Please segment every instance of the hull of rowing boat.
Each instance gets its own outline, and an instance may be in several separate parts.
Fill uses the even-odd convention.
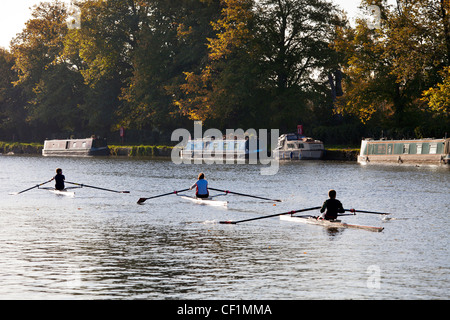
[[[181,198],[191,201],[195,203],[200,204],[214,206],[226,206],[228,205],[228,201],[226,201],[212,200],[211,198],[207,198],[205,199],[193,197],[185,196],[181,196]]]
[[[361,229],[376,232],[380,232],[385,228],[379,227],[359,225],[356,225],[344,223],[339,220],[335,220],[331,221],[327,220],[318,220],[312,217],[307,218],[303,217],[298,217],[287,215],[281,215],[280,220],[309,224],[320,225],[329,228],[350,228]]]
[[[74,197],[75,195],[75,193],[71,191],[63,190],[48,190],[52,193],[58,195],[70,197]]]

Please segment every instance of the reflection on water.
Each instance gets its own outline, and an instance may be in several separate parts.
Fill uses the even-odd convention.
[[[0,298],[59,299],[320,299],[448,299],[449,252],[448,247],[449,170],[445,167],[363,166],[353,163],[327,162],[289,162],[281,165],[276,176],[261,176],[258,165],[176,165],[164,160],[126,159],[76,159],[2,156],[0,173]],[[223,220],[238,220],[318,206],[324,201],[330,188],[334,188],[346,208],[393,212],[393,220],[382,220],[379,215],[361,214],[342,218],[347,223],[382,226],[386,229],[380,233],[348,229],[327,229],[320,226],[299,224],[281,221],[276,217],[234,225],[218,224]],[[150,200],[143,205],[136,205],[136,199],[188,188],[201,170],[205,173],[211,187],[284,200],[276,204],[246,197],[227,195],[228,209],[196,205],[173,195]],[[77,189],[75,198],[56,196],[44,190],[32,190],[18,196],[8,195],[52,178],[55,167],[62,167],[68,180],[117,190],[130,190],[132,194],[116,194],[87,188]]]

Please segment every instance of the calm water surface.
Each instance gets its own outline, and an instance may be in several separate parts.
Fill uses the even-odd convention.
[[[412,166],[361,166],[355,163],[331,162],[289,162],[281,165],[277,176],[261,176],[259,165],[176,165],[167,160],[112,158],[50,158],[0,155],[0,299],[11,299],[449,299],[449,245],[450,171],[448,167]],[[344,222],[385,227],[381,233],[350,229],[328,230],[320,226],[298,224],[282,221],[277,217],[233,225],[218,224],[223,220],[238,220],[322,205],[330,188],[334,188],[345,207],[363,210],[392,212],[394,220],[383,221],[379,215],[363,214],[343,218]],[[205,173],[211,187],[284,200],[277,204],[234,195],[223,197],[229,201],[229,208],[217,208],[193,204],[173,195],[150,200],[143,205],[136,205],[137,199],[188,188],[201,170]],[[118,194],[87,188],[77,189],[75,198],[62,197],[37,189],[16,196],[8,195],[51,179],[57,166],[62,168],[67,180],[117,190],[130,190],[131,194]]]

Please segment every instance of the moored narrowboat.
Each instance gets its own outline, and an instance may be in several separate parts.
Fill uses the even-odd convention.
[[[181,159],[187,159],[191,160],[200,159],[229,160],[240,160],[244,161],[252,157],[258,158],[258,154],[263,150],[258,149],[258,141],[254,138],[248,138],[247,136],[244,138],[216,139],[213,137],[207,137],[200,139],[195,139],[189,140],[184,148],[180,152]]]
[[[378,140],[368,139],[362,140],[361,145],[360,154],[358,157],[358,162],[362,164],[373,163],[391,163],[430,164],[449,164],[450,160],[449,150],[450,148],[450,140],[448,137],[443,139],[430,139],[408,140],[388,140],[384,139]]]
[[[85,139],[76,139],[54,140],[45,140],[44,145],[42,152],[42,156],[104,156],[109,155],[109,149],[105,139],[87,138]]]

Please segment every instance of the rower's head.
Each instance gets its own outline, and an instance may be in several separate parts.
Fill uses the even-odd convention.
[[[329,198],[334,199],[336,198],[336,191],[332,189],[331,190],[330,189],[328,193],[329,197]]]
[[[57,168],[56,171],[57,174],[62,174],[62,169],[61,168]]]
[[[204,179],[204,173],[199,173],[198,177],[199,181],[200,179]]]

